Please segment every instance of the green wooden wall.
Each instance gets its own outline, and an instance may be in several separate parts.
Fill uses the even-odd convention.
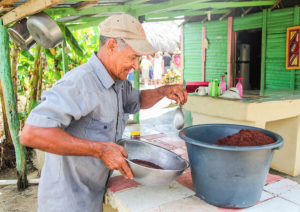
[[[227,46],[228,20],[224,20],[222,21],[214,21],[203,23],[193,23],[184,25],[184,56],[185,64],[184,77],[187,82],[194,82],[202,80],[202,52],[201,47],[202,39],[202,26],[207,26],[207,38],[209,42],[209,48],[206,53],[206,81],[210,81],[210,79],[227,72]],[[286,31],[288,27],[298,26],[300,21],[299,12],[299,7],[290,8],[272,11],[266,11],[266,38],[265,51],[266,49],[264,82],[262,83],[265,89],[300,89],[300,70],[286,70],[285,66],[286,52]],[[250,29],[261,28],[263,27],[263,12],[247,15],[244,17],[233,18],[233,31],[237,31]]]
[[[202,81],[202,27],[206,25],[206,37],[209,43],[209,47],[206,51],[206,61],[205,65],[206,69],[205,78],[206,81],[211,81],[211,78],[215,78],[221,80],[220,76],[227,73],[227,37],[228,20],[222,21],[214,21],[203,23],[193,23],[184,25],[184,62],[185,66],[184,73],[184,79],[188,82],[197,82]],[[224,80],[227,81],[227,78]]]

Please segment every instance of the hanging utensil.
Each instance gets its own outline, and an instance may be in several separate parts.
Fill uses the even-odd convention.
[[[178,107],[175,111],[174,122],[173,120],[174,125],[177,130],[181,130],[184,127],[185,123],[185,119],[184,114],[182,110],[182,106],[181,102],[179,102],[179,106]],[[183,80],[183,88],[186,89],[186,82],[187,81]]]
[[[34,15],[30,16],[27,22],[27,25],[29,32],[36,41],[37,43],[46,48],[49,49],[55,48],[55,47],[63,42],[63,35],[58,25],[49,15],[44,12],[41,12]]]
[[[9,28],[8,29],[8,33],[9,35],[16,45],[18,45],[22,50],[27,51],[31,49],[36,43],[32,36],[30,34],[27,27],[27,19],[25,18],[17,22],[12,26]]]

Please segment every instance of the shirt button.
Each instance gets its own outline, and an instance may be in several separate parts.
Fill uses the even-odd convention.
[[[104,126],[104,129],[107,129],[107,126]]]

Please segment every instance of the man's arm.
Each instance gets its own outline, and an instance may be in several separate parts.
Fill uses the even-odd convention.
[[[102,159],[106,166],[111,170],[118,169],[122,175],[123,175],[127,178],[133,178],[133,175],[124,158],[125,157],[129,157],[123,147],[112,142],[95,142],[78,138],[71,135],[60,128],[57,127],[53,128],[48,128],[38,127],[26,124],[23,129],[21,134],[20,141],[23,146],[39,149],[43,151],[59,155],[68,156],[89,156]]]
[[[171,86],[166,86],[160,87],[156,89],[142,90],[141,92],[140,101],[141,109],[148,109],[155,105],[155,104],[163,98],[166,97],[170,99],[177,101],[175,102],[180,102],[183,104],[185,104],[187,100],[187,93],[185,89],[180,85],[169,85]]]

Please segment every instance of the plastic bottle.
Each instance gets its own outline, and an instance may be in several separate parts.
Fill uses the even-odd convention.
[[[222,92],[222,93],[226,91],[226,84],[224,78],[226,76],[222,76],[221,75],[222,79],[220,83],[220,85]]]
[[[241,79],[244,79],[242,78],[237,78],[239,81],[236,86],[237,90],[238,89],[240,96],[241,97],[243,97],[243,87],[241,83]]]

